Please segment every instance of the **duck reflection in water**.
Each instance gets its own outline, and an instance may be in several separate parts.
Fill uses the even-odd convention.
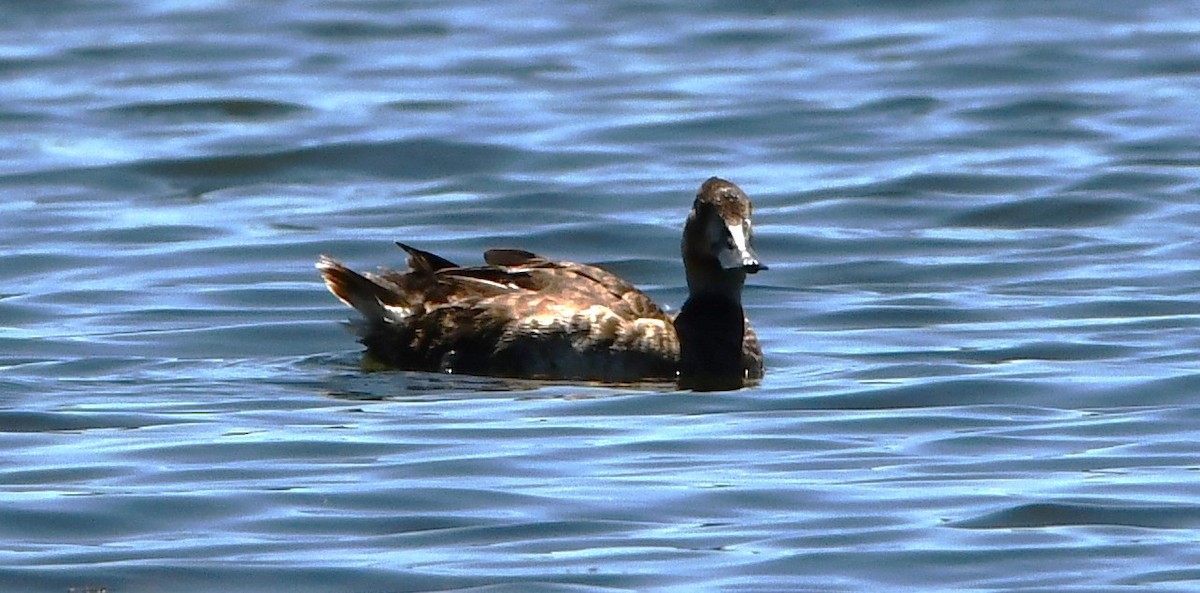
[[[701,185],[685,224],[681,249],[690,297],[673,318],[634,285],[596,266],[547,259],[520,249],[494,249],[484,253],[485,266],[460,266],[439,256],[398,242],[408,255],[409,272],[357,273],[331,257],[321,256],[317,265],[330,292],[362,315],[353,325],[371,360],[390,368],[520,378],[627,383],[649,381],[677,381],[680,388],[701,391],[732,390],[757,383],[764,373],[763,354],[756,335],[745,316],[740,299],[746,276],[767,269],[754,254],[750,199],[737,185],[714,176]]]

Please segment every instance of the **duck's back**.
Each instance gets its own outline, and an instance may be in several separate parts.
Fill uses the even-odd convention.
[[[493,250],[485,254],[486,266],[460,267],[432,254],[404,246],[409,253],[411,271],[361,275],[326,257],[318,265],[331,291],[365,316],[357,331],[371,356],[396,368],[517,377],[612,381],[674,379],[679,355],[678,340],[670,318],[649,297],[619,277],[594,266],[547,260],[519,250]]]

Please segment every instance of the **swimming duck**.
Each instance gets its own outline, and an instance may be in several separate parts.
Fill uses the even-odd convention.
[[[681,248],[690,296],[674,318],[641,291],[620,277],[595,266],[547,259],[520,249],[493,249],[484,253],[485,266],[460,266],[437,255],[397,242],[408,255],[409,272],[358,273],[326,255],[316,263],[330,292],[364,317],[354,325],[370,358],[393,368],[509,377],[620,382],[677,380],[681,388],[699,390],[734,390],[763,376],[763,356],[757,337],[744,314],[740,299],[746,275],[766,269],[753,250],[750,198],[733,183],[713,176],[701,185],[685,224]]]

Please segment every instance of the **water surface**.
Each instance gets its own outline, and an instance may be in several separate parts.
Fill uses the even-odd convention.
[[[1200,580],[1197,431],[1200,183],[1200,21],[1192,3],[1035,2],[758,4],[657,2],[547,7],[540,3],[333,3],[127,2],[8,3],[0,51],[0,385],[0,581],[6,591],[833,591],[1192,591]],[[658,386],[563,385],[412,373],[363,373],[354,339],[338,325],[350,315],[321,286],[312,263],[323,252],[361,268],[404,264],[397,239],[466,263],[502,245],[609,266],[673,308],[687,295],[677,254],[681,223],[698,183],[712,174],[736,181],[755,199],[758,252],[772,270],[752,277],[745,302],[767,352],[768,373],[760,388],[702,396]]]

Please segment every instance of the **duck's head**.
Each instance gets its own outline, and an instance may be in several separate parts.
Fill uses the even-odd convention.
[[[745,275],[768,269],[759,260],[753,248],[752,207],[749,199],[743,191],[733,183],[713,176],[705,181],[700,188],[685,226],[682,244],[683,257],[691,295],[706,294],[727,296],[739,302]]]

